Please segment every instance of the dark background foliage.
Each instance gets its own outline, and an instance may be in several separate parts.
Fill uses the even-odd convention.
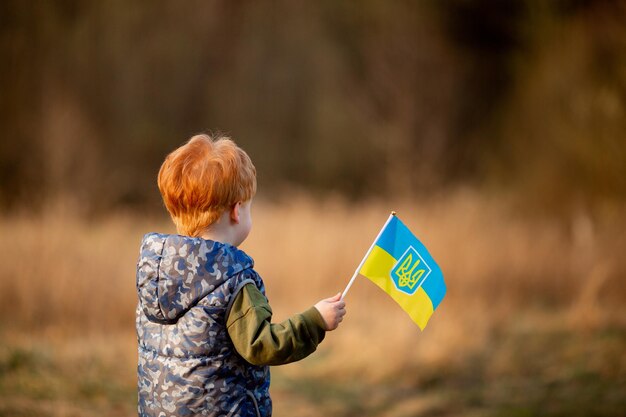
[[[52,198],[72,198],[91,213],[118,207],[159,207],[154,177],[165,155],[195,133],[209,130],[230,135],[248,151],[257,165],[261,192],[267,196],[277,195],[286,187],[301,187],[320,194],[339,193],[355,198],[396,195],[408,198],[462,184],[515,194],[525,206],[560,213],[582,205],[591,211],[623,199],[626,194],[626,116],[626,5],[620,1],[458,0],[412,2],[196,1],[6,1],[0,3],[0,203],[3,210],[25,207],[37,210]]]

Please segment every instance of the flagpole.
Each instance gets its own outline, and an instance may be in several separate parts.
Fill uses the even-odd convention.
[[[372,244],[367,252],[356,269],[348,284],[342,294],[341,299],[343,300],[346,295],[354,282],[367,258],[373,249],[376,243],[391,220],[397,213],[393,210],[390,215],[380,230],[377,236],[374,240]]]

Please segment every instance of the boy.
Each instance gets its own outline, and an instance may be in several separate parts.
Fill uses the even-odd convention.
[[[176,225],[179,235],[148,233],[143,239],[137,269],[137,288],[139,299],[136,315],[138,342],[138,411],[140,416],[227,416],[250,417],[271,416],[272,407],[269,395],[269,365],[278,365],[300,360],[312,353],[328,331],[335,329],[345,316],[345,305],[339,294],[319,302],[313,307],[278,324],[271,324],[272,311],[265,296],[263,281],[253,268],[253,260],[237,247],[247,238],[252,225],[250,207],[256,188],[256,170],[247,154],[228,138],[213,139],[207,135],[197,135],[167,156],[159,172],[158,185],[166,207]]]

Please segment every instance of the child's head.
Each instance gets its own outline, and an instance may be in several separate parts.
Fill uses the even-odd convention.
[[[251,200],[256,191],[256,170],[248,155],[231,140],[226,137],[213,138],[205,133],[193,137],[184,145],[175,150],[167,156],[159,171],[158,186],[166,207],[181,235],[199,236],[220,217],[222,213],[230,209],[239,202],[243,203]]]

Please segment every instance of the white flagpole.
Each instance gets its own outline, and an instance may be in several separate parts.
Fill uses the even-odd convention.
[[[354,273],[347,286],[342,294],[341,299],[343,300],[346,295],[351,287],[363,265],[374,247],[376,243],[391,220],[396,214],[396,212],[392,211],[389,217],[377,235],[369,249],[356,269]]]

